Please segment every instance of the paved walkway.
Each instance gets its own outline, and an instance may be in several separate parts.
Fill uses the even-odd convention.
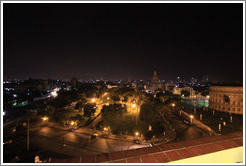
[[[200,128],[209,132],[209,134],[217,135],[217,133],[208,126],[204,124],[200,121],[194,118],[193,117],[192,124],[193,124]],[[182,109],[181,111],[181,116],[184,115],[186,119],[190,121],[190,115],[184,111]]]

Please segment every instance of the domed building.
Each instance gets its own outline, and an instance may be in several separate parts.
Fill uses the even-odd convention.
[[[237,114],[243,114],[243,87],[241,86],[210,86],[209,95],[210,96],[209,101],[209,108],[212,109],[219,111],[227,112]]]

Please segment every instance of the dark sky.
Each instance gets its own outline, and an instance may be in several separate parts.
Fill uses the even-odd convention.
[[[98,79],[102,77],[106,79],[151,79],[154,70],[158,70],[159,79],[172,79],[178,76],[187,79],[192,77],[201,78],[207,75],[211,81],[243,81],[243,4],[120,4],[8,4],[4,3],[3,9],[4,57],[4,78],[15,78],[20,79],[29,77],[38,78],[70,79],[73,75],[80,79]]]

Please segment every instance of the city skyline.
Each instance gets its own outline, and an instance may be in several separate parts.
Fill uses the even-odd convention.
[[[11,4],[5,3],[3,7],[4,11],[3,32],[4,50],[3,65],[4,79],[13,78],[24,79],[29,77],[34,78],[69,79],[74,76],[80,79],[98,79],[102,78],[110,80],[122,79],[129,80],[151,79],[154,70],[158,70],[159,79],[169,80],[178,77],[188,79],[194,77],[200,79],[207,75],[212,82],[222,81],[227,82],[242,81],[243,69],[243,11],[242,4],[168,4],[164,3],[158,4],[87,4],[83,3],[77,4]]]

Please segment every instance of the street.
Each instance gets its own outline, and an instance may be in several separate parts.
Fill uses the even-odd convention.
[[[172,125],[174,128],[176,132],[176,137],[175,142],[183,141],[188,140],[200,138],[206,136],[206,132],[197,127],[193,125],[191,126],[188,124],[184,123],[184,119],[183,121],[177,114],[171,113],[170,116],[169,120]]]
[[[141,145],[133,143],[134,142],[121,141],[113,139],[107,139],[99,137],[95,139],[91,140],[87,130],[82,128],[74,131],[73,132],[64,130],[61,126],[53,125],[49,124],[49,126],[43,127],[39,124],[32,125],[31,123],[30,128],[30,149],[37,149],[42,151],[42,155],[46,156],[59,158],[60,157],[73,157],[83,155],[93,155],[97,154],[123,150],[134,149],[149,146],[147,145]],[[26,149],[26,136],[24,135],[18,138],[18,142],[13,142],[12,144],[4,145],[4,156],[11,157],[7,155]],[[65,146],[62,146],[64,142]]]

